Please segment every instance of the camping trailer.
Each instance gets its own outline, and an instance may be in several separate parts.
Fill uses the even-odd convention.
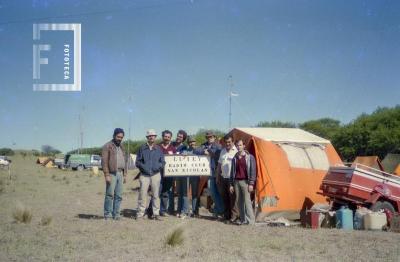
[[[320,185],[330,166],[335,165],[342,164],[341,159],[329,140],[324,139],[303,130],[296,128],[235,128],[229,132],[235,140],[242,139],[248,151],[255,156],[257,167],[257,173],[255,201],[259,215],[268,216],[278,215],[293,218],[298,218],[302,209],[310,208],[314,203],[327,203],[327,199],[318,193]]]

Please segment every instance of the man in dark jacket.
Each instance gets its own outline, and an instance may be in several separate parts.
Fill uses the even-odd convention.
[[[165,163],[164,156],[159,146],[155,144],[156,133],[152,128],[146,132],[147,143],[143,144],[139,149],[137,155],[136,161],[135,163],[141,174],[139,179],[140,183],[140,186],[138,202],[138,210],[137,217],[140,218],[144,217],[147,205],[148,193],[149,186],[151,186],[152,196],[152,203],[153,219],[160,220],[159,216],[160,206],[159,195],[161,176],[160,172],[164,167]]]
[[[211,176],[208,182],[208,187],[210,191],[211,197],[214,203],[214,208],[213,212],[215,217],[222,215],[224,211],[224,207],[222,199],[217,187],[216,180],[216,170],[219,157],[221,150],[221,146],[216,140],[215,134],[211,131],[206,131],[206,137],[207,141],[200,146],[200,148],[202,155],[206,155],[210,156],[210,160]]]
[[[124,137],[124,131],[120,128],[116,128],[113,135],[113,139],[104,145],[102,149],[102,164],[103,172],[105,177],[106,185],[106,189],[104,205],[104,219],[114,218],[116,220],[120,220],[120,204],[122,200],[123,183],[126,183],[127,167],[127,155],[121,143]]]
[[[255,218],[251,201],[250,195],[254,190],[255,183],[256,179],[256,165],[254,156],[245,150],[245,147],[242,140],[236,140],[236,147],[238,151],[234,158],[232,160],[232,164],[230,180],[231,185],[230,188],[231,193],[235,192],[237,204],[239,206],[240,214],[240,219],[241,223],[249,224],[253,225],[255,222]]]

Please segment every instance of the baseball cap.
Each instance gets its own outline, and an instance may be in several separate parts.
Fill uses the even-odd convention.
[[[157,136],[157,134],[155,130],[153,129],[149,129],[148,131],[147,129],[146,136],[146,137],[151,136]]]
[[[207,131],[205,135],[206,137],[215,136],[214,132],[212,131]]]

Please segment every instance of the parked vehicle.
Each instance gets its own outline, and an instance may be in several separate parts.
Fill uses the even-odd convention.
[[[64,168],[65,162],[64,163],[65,159],[66,158],[55,158],[54,161],[54,165],[61,169]]]
[[[61,168],[70,168],[73,170],[83,171],[82,170],[94,167],[94,166],[101,167],[101,158],[99,155],[79,154],[70,154],[65,156],[64,161],[64,165],[58,165],[60,169]]]
[[[10,159],[9,159],[5,156],[0,156],[0,166],[3,167],[8,167],[10,165],[11,161]]]
[[[400,208],[400,177],[389,173],[360,164],[353,164],[353,166],[334,166],[330,168],[327,174],[324,178],[320,187],[322,191],[322,195],[327,196],[332,203],[333,207],[338,207],[341,205],[345,205],[355,210],[357,205],[366,207],[374,211],[384,210],[391,213],[399,212]]]

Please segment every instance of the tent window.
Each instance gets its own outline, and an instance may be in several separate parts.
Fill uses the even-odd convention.
[[[328,170],[329,166],[329,162],[327,156],[323,147],[319,145],[306,145],[284,144],[280,144],[281,147],[285,152],[288,158],[291,167],[302,168],[314,169],[323,170]]]

